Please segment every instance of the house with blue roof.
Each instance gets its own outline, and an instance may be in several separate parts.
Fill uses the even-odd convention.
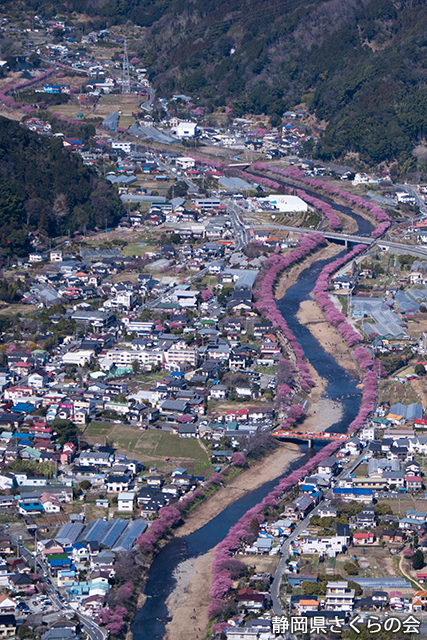
[[[89,560],[89,552],[87,547],[84,543],[80,542],[75,542],[72,546],[72,556],[74,561],[85,561]]]
[[[32,404],[21,402],[19,402],[11,408],[11,411],[17,413],[27,413],[27,414],[32,412],[36,409],[35,408]]]
[[[177,475],[181,475],[187,473],[187,471],[185,468],[179,467],[172,471],[171,476],[173,477]]]
[[[44,508],[42,504],[39,500],[34,500],[36,501],[30,500],[28,501],[24,499],[18,503],[18,511],[23,515],[29,515],[31,514],[36,515],[44,512]]]
[[[12,436],[18,440],[29,440],[33,438],[33,436],[32,434],[16,431]]]
[[[56,575],[59,570],[70,569],[74,567],[69,556],[65,553],[63,554],[59,554],[51,555],[47,556],[46,561],[49,564],[52,574]]]

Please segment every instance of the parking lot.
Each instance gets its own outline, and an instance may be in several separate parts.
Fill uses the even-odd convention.
[[[44,595],[40,594],[18,599],[18,609],[20,613],[26,616],[33,614],[42,614],[44,615],[58,611],[58,607],[54,606],[49,598]]]

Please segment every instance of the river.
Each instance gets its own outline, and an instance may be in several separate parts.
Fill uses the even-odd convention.
[[[206,553],[225,537],[229,530],[247,510],[262,500],[281,479],[278,478],[241,498],[200,529],[185,538],[174,539],[161,550],[151,565],[145,589],[147,599],[143,607],[136,614],[131,629],[135,640],[159,640],[163,638],[168,620],[168,612],[165,602],[177,583],[173,573],[178,564],[183,561]],[[332,356],[326,353],[307,328],[300,324],[296,316],[301,302],[308,299],[321,270],[329,260],[319,260],[301,273],[295,285],[289,289],[279,303],[279,307],[288,324],[303,348],[306,356],[319,375],[327,380],[327,395],[342,403],[343,414],[340,420],[329,429],[334,432],[345,432],[349,424],[357,415],[359,408],[361,395],[356,385],[357,381],[341,367],[337,363]],[[359,233],[369,234],[372,230],[372,224],[348,210],[345,212],[355,218],[359,227]],[[304,457],[294,464],[299,468],[305,462]],[[294,468],[291,464],[285,476]]]
[[[361,396],[361,392],[356,386],[358,381],[344,369],[338,365],[335,359],[326,352],[314,336],[310,333],[309,329],[298,321],[297,316],[301,302],[309,299],[316,280],[322,269],[331,259],[316,261],[310,268],[301,273],[296,283],[288,289],[284,297],[279,300],[277,304],[288,325],[303,348],[306,357],[322,378],[327,380],[326,396],[340,403],[343,410],[340,420],[325,430],[335,433],[345,433],[350,423],[357,415],[359,408]],[[344,251],[334,258],[344,255]]]
[[[163,637],[168,619],[168,613],[165,601],[175,587],[176,581],[172,574],[174,570],[180,562],[206,553],[224,539],[229,530],[244,513],[259,502],[272,490],[280,479],[275,479],[241,498],[225,509],[216,517],[200,529],[185,538],[177,538],[168,543],[158,554],[151,565],[145,591],[147,599],[141,610],[137,613],[132,625],[132,629],[134,640],[156,640]],[[308,456],[299,459],[286,470],[282,477],[284,477],[307,460]]]

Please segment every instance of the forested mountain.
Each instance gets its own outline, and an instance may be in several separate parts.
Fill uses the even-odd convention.
[[[239,116],[245,112],[279,114],[304,100],[310,109],[315,109],[317,117],[329,123],[320,148],[320,155],[326,158],[355,151],[368,162],[377,163],[383,160],[411,163],[413,144],[424,137],[427,118],[427,37],[424,30],[427,20],[427,3],[423,0],[129,0],[69,0],[67,7],[88,12],[95,20],[108,24],[129,20],[146,27],[146,35],[138,42],[130,44],[149,70],[155,86],[163,93],[184,92],[213,107],[232,103],[234,113]]]
[[[356,152],[368,163],[397,160],[409,167],[415,163],[412,153],[414,146],[425,134],[427,114],[427,38],[424,31],[427,20],[427,3],[423,0],[99,0],[21,0],[25,9],[53,14],[67,11],[70,19],[78,20],[73,11],[85,13],[92,19],[84,24],[87,30],[132,22],[143,27],[139,40],[129,39],[129,48],[149,70],[151,80],[162,96],[182,92],[200,99],[198,103],[212,109],[226,104],[233,107],[233,114],[266,113],[276,119],[287,109],[303,102],[328,124],[318,152],[325,158]],[[16,6],[16,0],[1,0],[5,8]]]
[[[65,234],[82,228],[92,229],[96,227],[104,228],[105,224],[116,224],[122,214],[120,200],[111,185],[82,163],[81,159],[64,150],[60,137],[44,138],[26,130],[16,122],[0,117],[0,253],[16,253],[23,256],[29,249],[28,232],[36,230],[52,235]]]

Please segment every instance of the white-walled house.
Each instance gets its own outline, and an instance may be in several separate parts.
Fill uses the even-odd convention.
[[[134,508],[135,500],[135,492],[120,492],[118,495],[118,511],[123,512],[132,512]]]

